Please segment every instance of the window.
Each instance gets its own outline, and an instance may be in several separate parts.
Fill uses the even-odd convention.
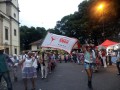
[[[6,48],[5,50],[5,54],[6,52],[9,56],[9,48]]]
[[[16,18],[16,14],[14,12],[14,18]]]
[[[17,32],[16,34],[16,29],[14,29],[14,36],[16,36]]]
[[[39,49],[39,45],[37,45],[37,49]]]
[[[5,28],[5,40],[8,40],[8,30],[9,29]]]
[[[17,49],[15,47],[14,51],[16,55],[17,53]]]

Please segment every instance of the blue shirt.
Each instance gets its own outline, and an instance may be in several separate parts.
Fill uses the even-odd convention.
[[[93,63],[92,57],[93,58],[90,53],[86,51],[84,56],[85,62],[89,63]]]

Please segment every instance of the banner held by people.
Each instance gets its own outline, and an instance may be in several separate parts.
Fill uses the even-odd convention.
[[[48,47],[60,49],[67,51],[69,53],[71,53],[71,49],[72,50],[75,45],[76,47],[76,44],[79,46],[77,43],[78,43],[78,40],[74,38],[66,37],[67,36],[57,35],[52,33],[48,33],[45,38],[41,46],[42,47],[46,47],[47,48]]]

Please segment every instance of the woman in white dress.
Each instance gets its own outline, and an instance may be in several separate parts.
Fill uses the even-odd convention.
[[[28,79],[30,79],[32,83],[32,90],[35,90],[35,78],[37,78],[37,75],[36,70],[33,66],[34,59],[32,57],[32,52],[28,52],[28,57],[27,57],[20,62],[19,64],[23,64],[24,62],[24,66],[22,72],[22,77],[24,82],[25,90],[28,90],[27,83]]]

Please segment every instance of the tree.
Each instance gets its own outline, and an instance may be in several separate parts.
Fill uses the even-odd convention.
[[[20,29],[20,42],[21,50],[26,50],[30,49],[30,45],[29,44],[37,40],[44,38],[46,34],[46,32],[45,28],[41,27],[36,27],[38,28],[32,27],[30,27],[30,28],[26,26],[21,26]]]
[[[118,35],[120,35],[120,5],[120,1],[118,0],[84,0],[83,2],[78,5],[78,11],[73,14],[68,15],[63,17],[60,21],[57,22],[56,27],[57,28],[62,32],[62,34],[70,37],[74,37],[78,39],[79,39],[80,43],[84,44],[87,40],[88,43],[95,43],[93,44],[97,45],[103,42],[103,40],[108,39],[115,40],[113,41],[118,41]],[[104,12],[104,16],[100,16],[102,15],[100,13],[96,13],[96,8],[99,3],[101,3],[102,2],[106,2],[106,4]],[[103,19],[104,21],[104,33],[103,30]]]

